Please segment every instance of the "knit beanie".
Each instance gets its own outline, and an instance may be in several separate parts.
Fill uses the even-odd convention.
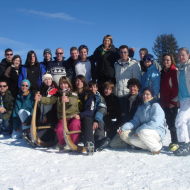
[[[52,53],[50,49],[48,48],[47,47],[44,51],[43,56],[46,52],[47,53],[51,54],[52,57]]]
[[[143,61],[146,61],[147,58],[150,58],[153,65],[154,58],[153,55],[149,54],[146,54],[143,59]]]
[[[148,90],[152,95],[154,98],[154,90],[152,88],[148,87],[147,87],[143,89],[143,94],[144,92],[144,91]]]

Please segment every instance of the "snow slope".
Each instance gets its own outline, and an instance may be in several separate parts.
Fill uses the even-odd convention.
[[[23,139],[12,140],[8,134],[4,138],[0,139],[0,190],[49,190],[84,190],[99,189],[97,190],[108,189],[110,190],[115,189],[119,190],[136,189],[134,190],[143,189],[155,189],[162,190],[169,189],[173,190],[178,189],[183,190],[190,189],[190,157],[175,157],[167,150],[167,146],[170,142],[170,135],[168,132],[163,143],[164,145],[160,155],[151,155],[146,151],[140,151],[129,149],[122,149],[118,150],[114,149],[107,149],[104,151],[99,153],[95,153],[94,156],[88,156],[75,152],[71,152],[57,151],[53,148],[41,148],[31,149]]]

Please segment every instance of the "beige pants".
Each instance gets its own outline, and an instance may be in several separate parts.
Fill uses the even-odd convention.
[[[151,151],[152,152],[156,152],[160,150],[161,150],[162,146],[161,140],[160,136],[156,130],[150,129],[142,129],[144,130],[140,130],[139,134],[138,132],[138,137],[132,136],[131,137],[129,140],[131,144],[135,146],[143,149],[147,149]]]
[[[135,130],[126,130],[128,131],[124,131],[121,135],[121,136],[118,134],[116,134],[110,143],[110,147],[113,148],[124,148],[128,146],[127,144],[132,145],[129,140],[131,136],[135,133]]]

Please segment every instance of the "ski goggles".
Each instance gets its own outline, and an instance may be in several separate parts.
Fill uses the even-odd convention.
[[[147,57],[145,58],[143,58],[144,63],[146,61],[153,61],[153,58]]]

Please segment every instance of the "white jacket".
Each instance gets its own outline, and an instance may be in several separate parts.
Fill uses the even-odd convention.
[[[127,84],[129,79],[134,78],[139,79],[137,80],[141,81],[141,71],[140,66],[137,60],[129,58],[128,62],[127,63],[123,65],[121,62],[121,59],[119,59],[117,63],[115,65],[115,72],[116,84],[114,88],[114,95],[118,97],[123,97],[127,95],[128,95],[129,91],[128,87],[127,89]]]
[[[187,89],[190,95],[190,58],[187,62],[187,66],[185,68],[185,78]],[[180,85],[179,80],[179,76],[182,69],[181,70],[182,64],[180,64],[179,69],[177,71],[178,84]]]

